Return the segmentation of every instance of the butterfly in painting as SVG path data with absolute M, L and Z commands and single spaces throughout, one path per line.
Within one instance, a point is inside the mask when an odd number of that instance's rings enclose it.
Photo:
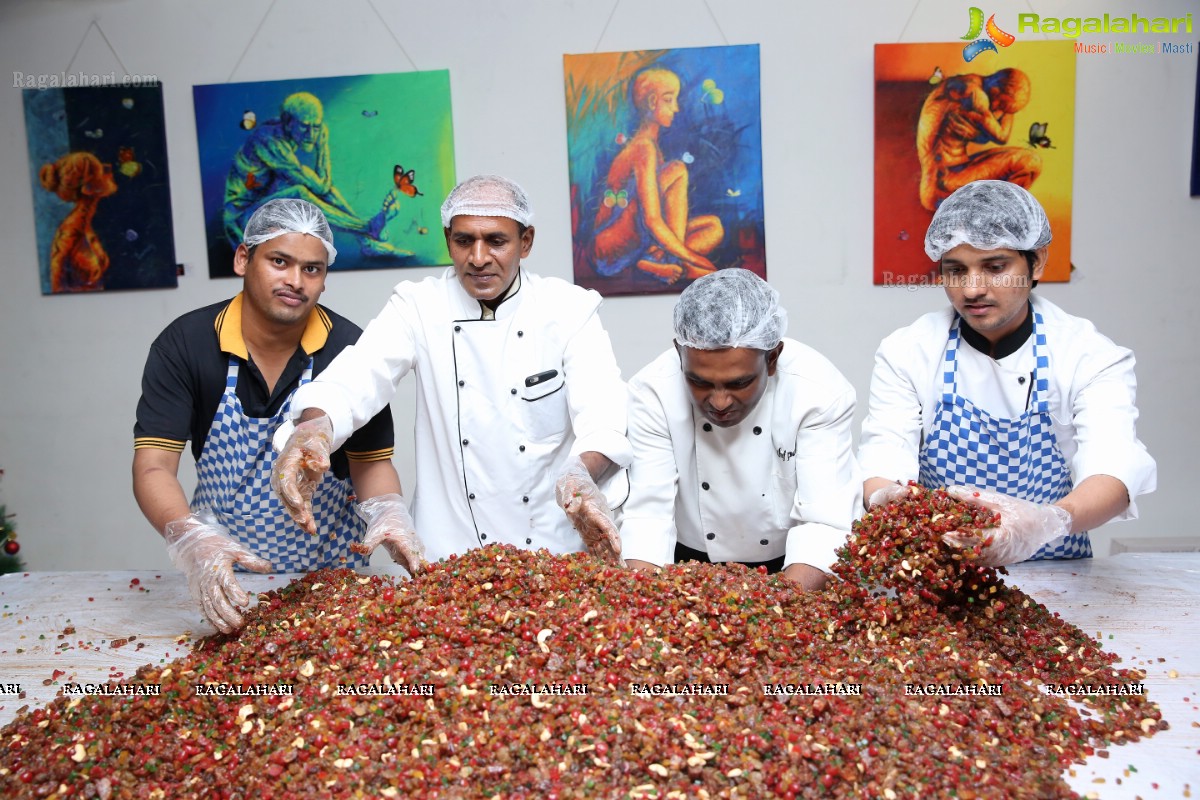
M 408 197 L 423 196 L 415 184 L 415 169 L 405 171 L 402 165 L 396 164 L 394 168 L 393 179 L 396 186 L 399 191 Z
M 628 206 L 628 192 L 624 189 L 617 191 L 608 188 L 605 192 L 603 203 L 605 207 L 610 208 L 617 207 L 624 208 Z
M 710 78 L 702 81 L 701 88 L 703 95 L 700 102 L 716 105 L 723 103 L 724 97 L 724 91 L 719 88 L 714 80 Z
M 142 171 L 142 167 L 141 163 L 135 160 L 134 148 L 122 146 L 118 148 L 117 162 L 118 160 L 118 171 L 127 177 L 132 178 L 138 175 Z
M 1043 123 L 1033 122 L 1030 127 L 1028 140 L 1031 147 L 1052 148 L 1051 140 L 1046 134 L 1049 123 Z

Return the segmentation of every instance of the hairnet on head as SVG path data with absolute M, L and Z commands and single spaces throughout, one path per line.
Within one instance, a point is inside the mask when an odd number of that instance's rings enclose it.
M 250 216 L 243 233 L 243 244 L 249 249 L 281 235 L 292 233 L 306 234 L 318 238 L 324 245 L 328 255 L 327 265 L 333 265 L 337 252 L 333 244 L 332 231 L 322 210 L 310 202 L 293 198 L 277 198 L 264 203 Z
M 1024 188 L 1006 181 L 980 180 L 961 187 L 942 202 L 931 221 L 925 239 L 925 253 L 934 261 L 939 261 L 946 252 L 964 243 L 983 250 L 1008 249 L 1023 251 L 1038 249 L 1049 244 L 1052 237 L 1049 222 L 1044 210 L 1036 198 Z
M 787 329 L 787 313 L 779 304 L 779 292 L 755 274 L 746 269 L 728 268 L 701 277 L 683 291 L 674 309 L 674 329 L 678 345 L 703 350 L 733 348 L 772 349 L 780 342 Z
M 452 219 L 458 215 L 502 217 L 510 218 L 525 226 L 532 225 L 533 211 L 527 196 L 523 189 L 515 182 L 498 175 L 478 175 L 461 182 L 450 193 L 440 208 L 443 228 L 449 228 Z

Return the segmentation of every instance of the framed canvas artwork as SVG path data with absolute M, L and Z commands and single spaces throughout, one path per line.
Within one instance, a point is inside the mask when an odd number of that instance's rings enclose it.
M 874 284 L 879 285 L 934 285 L 939 271 L 923 252 L 924 235 L 936 207 L 957 188 L 977 179 L 1007 180 L 1029 189 L 1044 206 L 1055 234 L 1043 281 L 1068 281 L 1070 276 L 1075 84 L 1075 56 L 1071 41 L 1016 42 L 999 53 L 994 46 L 966 63 L 962 44 L 883 44 L 875 46 L 875 143 Z
M 742 267 L 766 276 L 758 45 L 742 45 L 564 56 L 574 273 L 576 284 L 610 295 L 675 293 L 700 276 L 725 267 Z
M 455 182 L 453 137 L 448 70 L 420 72 L 193 86 L 200 159 L 210 276 L 232 276 L 232 257 L 248 218 L 260 204 L 275 197 L 299 197 L 320 206 L 332 226 L 338 255 L 332 270 L 369 269 L 450 264 L 440 226 L 440 204 Z
M 177 286 L 178 269 L 175 261 L 162 88 L 157 85 L 131 87 L 101 86 L 23 90 L 41 290 L 44 295 Z

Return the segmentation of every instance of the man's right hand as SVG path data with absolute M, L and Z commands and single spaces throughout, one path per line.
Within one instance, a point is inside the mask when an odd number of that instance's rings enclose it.
M 271 482 L 273 489 L 291 518 L 303 529 L 312 535 L 317 535 L 317 527 L 312 511 L 312 498 L 316 487 L 330 467 L 330 457 L 333 434 L 332 424 L 328 416 L 323 415 L 312 419 L 297 423 L 293 432 L 275 460 Z
M 232 633 L 245 623 L 238 609 L 250 606 L 250 597 L 234 577 L 233 566 L 236 562 L 249 571 L 264 573 L 273 571 L 272 565 L 232 539 L 209 509 L 166 524 L 164 538 L 168 545 L 168 554 L 174 564 L 187 576 L 189 591 L 207 620 L 223 633 Z
M 556 499 L 580 536 L 588 552 L 608 564 L 625 566 L 621 556 L 621 539 L 607 500 L 596 484 L 583 460 L 577 457 L 557 479 L 555 489 Z

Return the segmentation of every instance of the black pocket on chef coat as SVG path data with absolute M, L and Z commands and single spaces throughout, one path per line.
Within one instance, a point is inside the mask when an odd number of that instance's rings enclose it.
M 564 377 L 559 373 L 552 377 L 530 386 L 521 386 L 521 409 L 527 435 L 534 441 L 559 436 L 566 430 L 570 422 L 567 394 Z

